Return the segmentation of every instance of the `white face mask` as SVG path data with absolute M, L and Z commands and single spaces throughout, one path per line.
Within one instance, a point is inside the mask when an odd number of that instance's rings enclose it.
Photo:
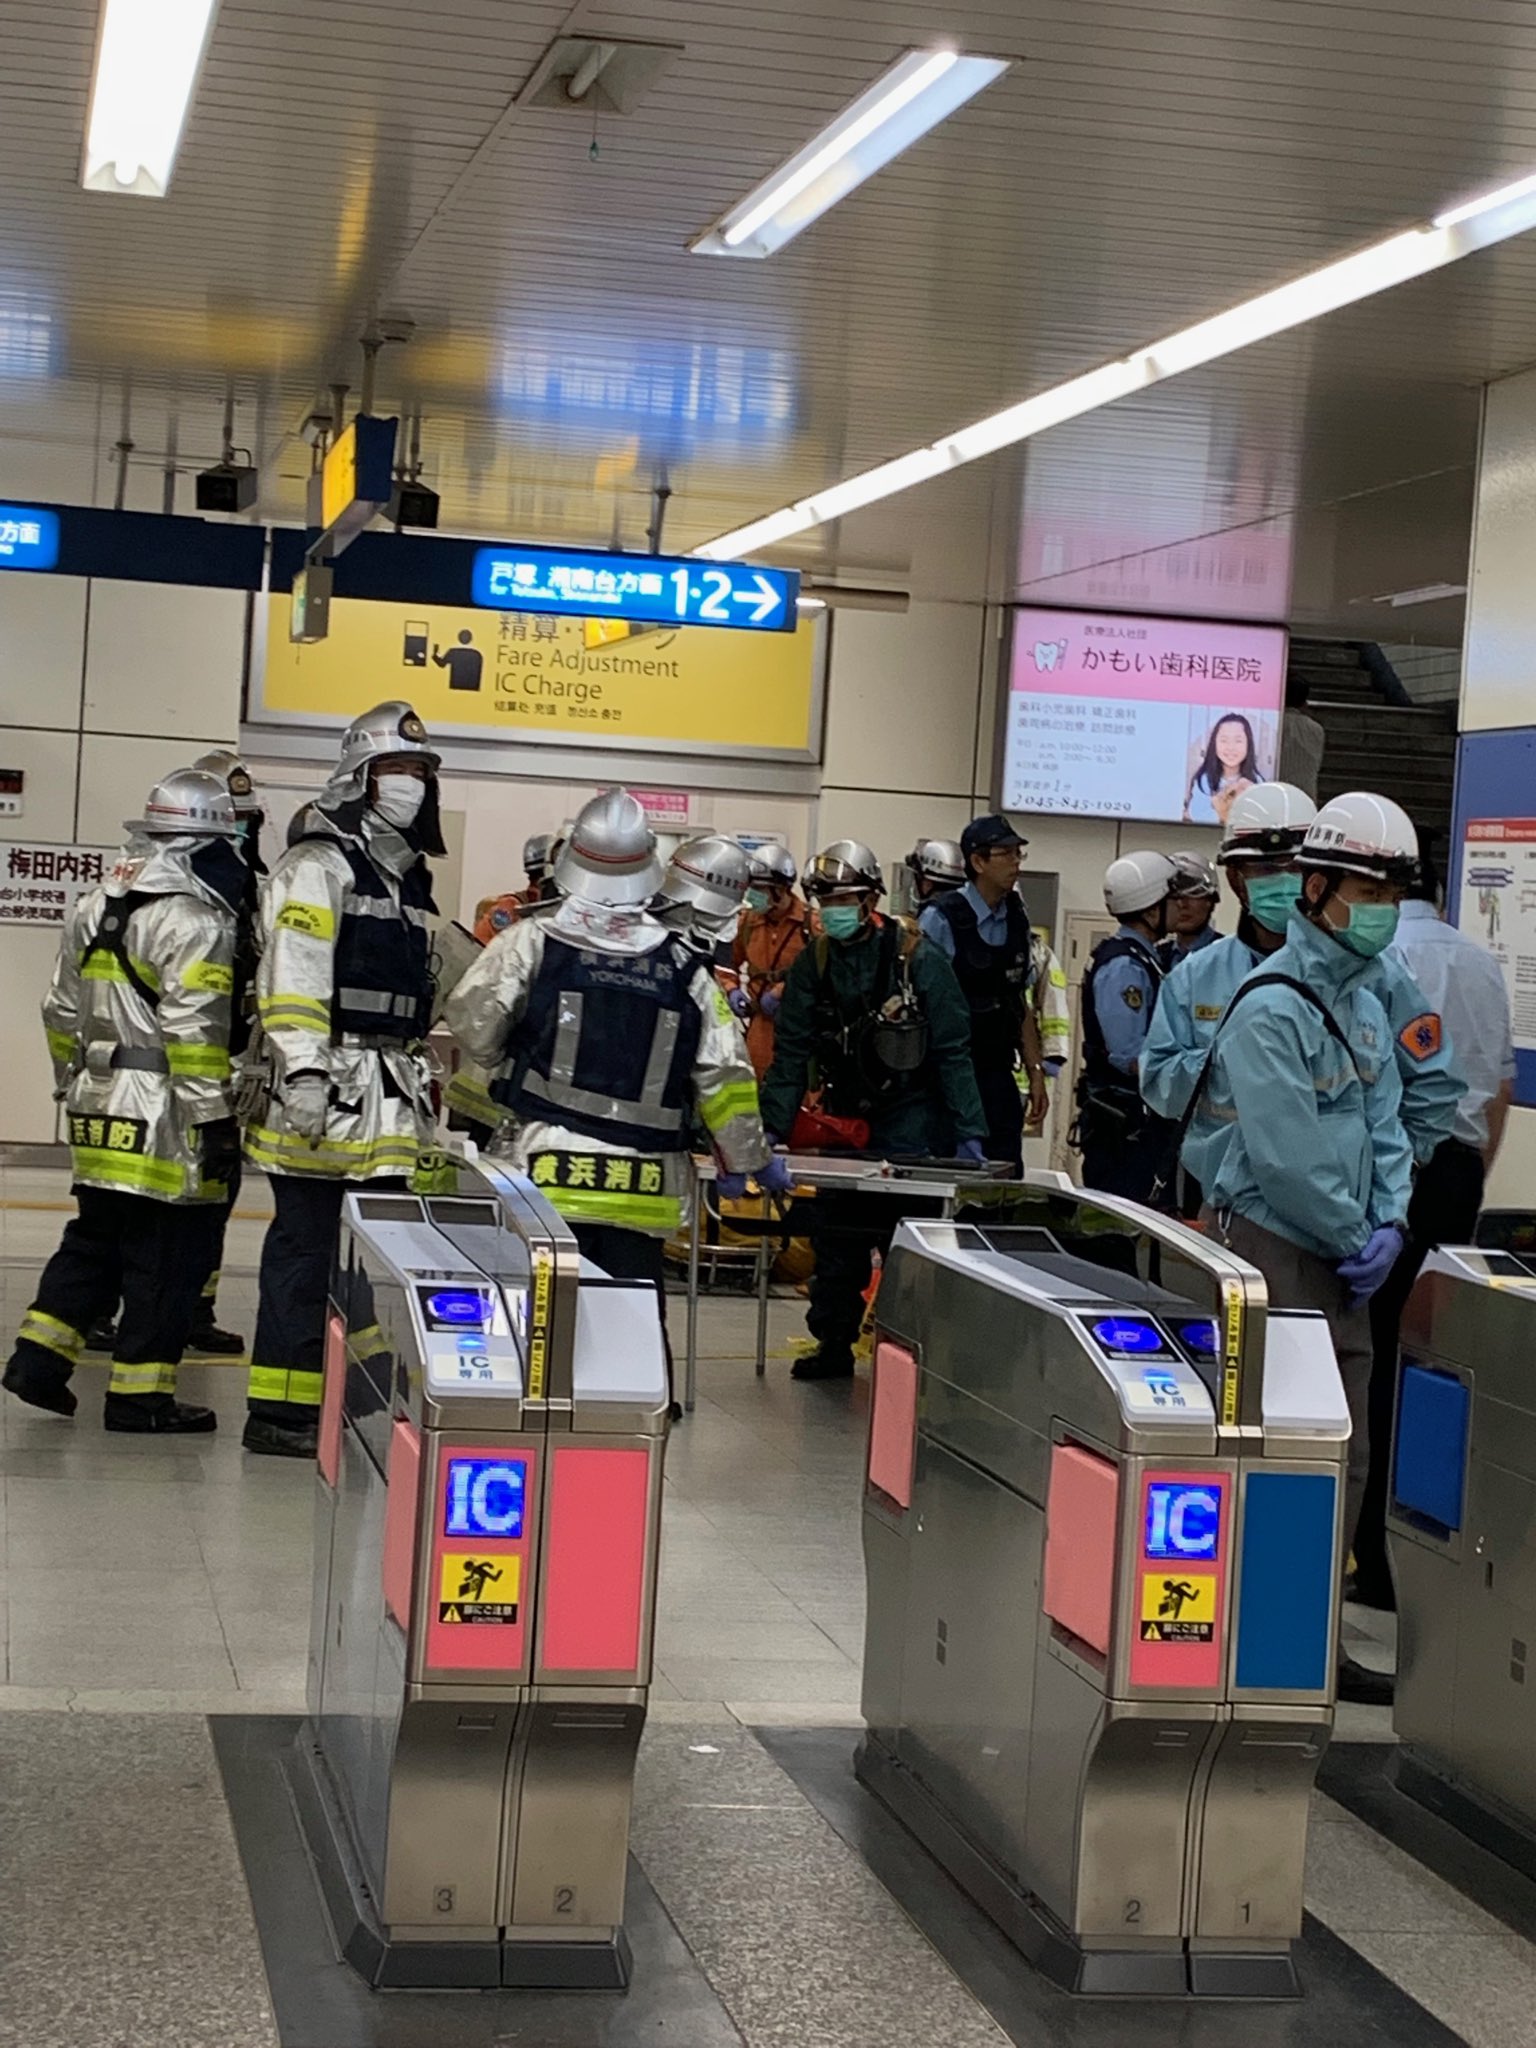
M 416 778 L 396 774 L 378 777 L 372 806 L 389 824 L 403 831 L 415 822 L 427 795 L 426 783 Z

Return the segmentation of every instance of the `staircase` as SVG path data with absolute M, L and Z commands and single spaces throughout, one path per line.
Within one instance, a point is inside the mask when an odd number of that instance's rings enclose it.
M 1321 802 L 1353 789 L 1368 789 L 1398 801 L 1433 845 L 1446 846 L 1451 823 L 1456 741 L 1456 706 L 1453 700 L 1416 705 L 1379 646 L 1363 643 L 1292 639 L 1288 669 L 1292 678 L 1305 680 L 1310 690 L 1309 712 L 1325 729 L 1326 745 L 1317 796 Z

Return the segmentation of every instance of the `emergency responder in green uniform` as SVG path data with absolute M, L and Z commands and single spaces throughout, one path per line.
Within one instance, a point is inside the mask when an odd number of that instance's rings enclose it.
M 789 1134 L 809 1085 L 819 1083 L 828 1113 L 869 1122 L 871 1152 L 880 1156 L 932 1156 L 941 1149 L 982 1164 L 987 1126 L 971 1060 L 971 1012 L 952 968 L 936 946 L 899 920 L 876 911 L 884 885 L 874 853 L 858 842 L 839 839 L 809 865 L 802 886 L 818 907 L 823 935 L 809 943 L 790 969 L 776 1023 L 775 1056 L 761 1087 L 762 1120 L 770 1133 Z M 871 1223 L 866 1202 L 818 1195 L 813 1240 L 816 1256 L 807 1323 L 818 1348 L 795 1363 L 792 1374 L 801 1380 L 849 1377 L 875 1250 L 887 1246 L 894 1222 Z

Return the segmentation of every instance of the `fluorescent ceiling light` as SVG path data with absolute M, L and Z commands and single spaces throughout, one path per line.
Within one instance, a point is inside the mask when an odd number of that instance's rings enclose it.
M 1051 427 L 1452 263 L 1536 227 L 1536 177 L 1535 173 L 1421 226 L 1399 233 L 958 430 L 933 443 L 864 472 L 716 538 L 694 551 L 707 559 L 733 560 L 1047 430 Z
M 1467 594 L 1468 586 L 1444 582 L 1438 582 L 1374 598 L 1373 602 L 1400 608 L 1460 597 Z
M 689 245 L 692 253 L 761 258 L 776 251 L 1009 68 L 1007 60 L 966 55 L 944 48 L 908 52 L 804 147 Z
M 217 0 L 104 0 L 88 120 L 81 182 L 87 190 L 160 198 L 167 193 L 187 114 L 209 38 Z

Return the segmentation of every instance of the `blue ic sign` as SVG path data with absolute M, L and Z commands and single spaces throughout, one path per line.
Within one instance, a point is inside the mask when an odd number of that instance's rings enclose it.
M 57 513 L 44 509 L 0 504 L 0 569 L 47 571 L 57 566 L 60 544 L 60 521 Z
M 451 1537 L 517 1538 L 522 1536 L 526 1480 L 526 1461 L 495 1454 L 451 1459 L 449 1464 L 444 1534 Z
M 434 1324 L 482 1330 L 490 1320 L 488 1297 L 474 1291 L 442 1290 L 426 1294 L 425 1301 L 427 1312 Z
M 639 624 L 694 625 L 781 631 L 795 628 L 798 573 L 666 557 L 489 546 L 477 551 L 471 579 L 474 604 L 493 609 L 621 620 Z
M 1155 1354 L 1165 1351 L 1163 1339 L 1155 1325 L 1138 1321 L 1104 1318 L 1093 1323 L 1093 1334 L 1101 1345 L 1109 1351 L 1128 1354 Z
M 1144 1554 L 1148 1560 L 1167 1561 L 1214 1559 L 1219 1549 L 1221 1498 L 1218 1488 L 1191 1484 L 1155 1482 L 1148 1486 Z

